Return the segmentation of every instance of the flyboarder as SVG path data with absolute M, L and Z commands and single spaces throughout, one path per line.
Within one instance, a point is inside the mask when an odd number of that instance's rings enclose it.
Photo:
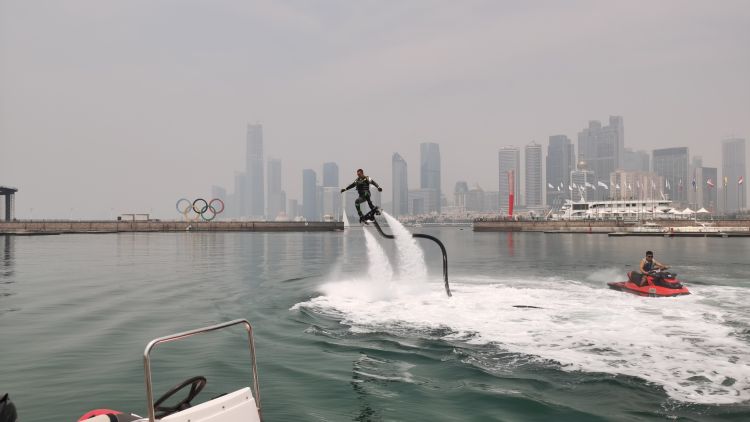
M 368 176 L 365 176 L 362 169 L 357 169 L 357 177 L 354 182 L 345 188 L 340 189 L 342 193 L 351 188 L 356 187 L 359 196 L 355 201 L 355 206 L 359 215 L 361 222 L 366 224 L 368 220 L 374 219 L 374 214 L 379 214 L 379 210 L 377 206 L 374 206 L 370 198 L 370 184 L 374 185 L 379 190 L 377 191 L 382 192 L 382 188 L 372 179 Z M 371 209 L 372 210 L 365 215 L 361 212 L 360 204 L 366 201 Z

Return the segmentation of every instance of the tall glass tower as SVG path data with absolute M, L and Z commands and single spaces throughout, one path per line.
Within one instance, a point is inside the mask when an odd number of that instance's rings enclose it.
M 420 189 L 432 189 L 436 192 L 434 204 L 425 204 L 428 212 L 436 211 L 439 215 L 441 211 L 441 165 L 439 144 L 435 143 L 420 143 Z
M 726 211 L 734 211 L 747 208 L 747 191 L 746 152 L 746 148 L 745 139 L 738 138 L 722 140 L 722 177 L 727 177 L 726 204 Z M 739 182 L 741 177 L 743 181 L 742 185 Z
M 393 215 L 396 216 L 407 215 L 409 211 L 408 196 L 408 184 L 407 163 L 398 153 L 394 153 L 392 157 L 392 197 Z
M 318 192 L 316 174 L 314 170 L 310 169 L 305 169 L 303 172 L 303 216 L 308 221 L 316 221 L 320 220 L 320 216 L 318 214 L 319 207 L 318 206 Z
M 525 146 L 525 198 L 527 207 L 541 207 L 543 204 L 543 198 L 542 194 L 543 190 L 542 157 L 542 146 L 533 142 Z

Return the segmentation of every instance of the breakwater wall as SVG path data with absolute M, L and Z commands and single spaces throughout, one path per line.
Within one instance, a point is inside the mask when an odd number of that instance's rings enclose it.
M 632 222 L 613 220 L 579 220 L 549 221 L 541 220 L 537 221 L 527 220 L 489 220 L 485 221 L 474 221 L 473 230 L 477 232 L 536 232 L 585 233 L 600 233 L 605 234 L 613 232 L 627 232 L 637 225 Z M 741 220 L 717 220 L 705 221 L 699 220 L 699 222 L 708 223 L 716 227 L 750 227 L 750 218 Z M 652 222 L 663 227 L 687 227 L 696 226 L 696 222 L 692 220 L 657 220 Z
M 238 231 L 261 232 L 314 232 L 344 230 L 343 222 L 268 222 L 236 221 L 187 222 L 181 221 L 113 221 L 109 220 L 97 221 L 37 220 L 21 221 L 0 222 L 0 234 L 12 234 L 23 235 L 46 234 L 83 233 L 153 232 L 174 232 L 197 231 L 222 232 Z

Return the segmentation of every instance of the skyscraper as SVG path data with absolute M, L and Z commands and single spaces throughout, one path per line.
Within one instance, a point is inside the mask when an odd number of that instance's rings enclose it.
M 646 172 L 650 171 L 650 154 L 646 151 L 639 150 L 635 151 L 626 147 L 624 150 L 624 157 L 622 169 L 635 172 Z
M 269 158 L 267 172 L 267 189 L 268 201 L 267 199 L 268 209 L 267 216 L 269 220 L 274 220 L 282 212 L 286 212 L 285 196 L 282 190 L 281 182 L 282 166 L 281 159 Z
M 722 178 L 727 177 L 726 202 L 726 211 L 735 211 L 747 208 L 747 182 L 744 180 L 747 178 L 746 165 L 746 148 L 745 139 L 737 138 L 722 140 Z M 743 183 L 739 184 L 740 178 L 742 178 Z
M 262 125 L 258 124 L 248 124 L 247 129 L 246 171 L 247 180 L 245 198 L 246 203 L 245 212 L 252 217 L 259 217 L 265 215 L 264 190 L 263 147 L 263 136 Z
M 603 127 L 599 121 L 589 121 L 589 127 L 582 130 L 578 135 L 578 159 L 587 162 L 588 170 L 593 172 L 595 180 L 594 186 L 600 181 L 606 183 L 610 180 L 610 174 L 616 170 L 623 167 L 624 157 L 624 124 L 621 116 L 610 116 L 609 125 Z M 597 200 L 606 197 L 606 191 L 600 188 Z
M 518 147 L 508 146 L 499 149 L 498 157 L 499 165 L 499 204 L 493 204 L 491 209 L 497 209 L 497 206 L 505 214 L 508 210 L 508 200 L 510 192 L 508 181 L 509 181 L 509 173 L 513 171 L 514 183 L 514 199 L 513 204 L 515 208 L 520 202 L 520 150 Z
M 318 214 L 318 191 L 316 174 L 314 170 L 310 169 L 305 169 L 303 172 L 303 217 L 308 221 L 319 221 L 320 217 Z
M 408 184 L 407 163 L 398 153 L 394 153 L 392 157 L 392 197 L 393 215 L 396 217 L 408 214 L 409 210 L 408 191 Z
M 434 211 L 439 214 L 441 211 L 441 205 L 440 201 L 441 195 L 441 162 L 439 146 L 437 143 L 420 143 L 420 185 L 421 189 L 434 189 L 436 193 L 434 198 L 430 197 L 429 200 L 435 203 L 425 204 L 428 213 Z
M 469 190 L 467 182 L 463 181 L 457 181 L 454 190 L 454 206 L 461 210 L 466 210 L 466 201 Z
M 574 146 L 569 138 L 564 135 L 554 135 L 549 137 L 548 150 L 546 160 L 546 179 L 548 184 L 553 186 L 553 190 L 546 186 L 547 192 L 547 205 L 551 207 L 559 207 L 569 195 L 568 185 L 570 181 L 570 172 L 574 170 L 576 161 L 574 150 Z
M 339 169 L 338 165 L 334 162 L 327 162 L 323 164 L 323 187 L 339 187 Z
M 526 145 L 524 154 L 525 162 L 525 200 L 527 207 L 541 207 L 543 204 L 543 188 L 542 159 L 542 146 L 532 141 L 531 143 Z
M 692 180 L 689 176 L 689 149 L 686 147 L 676 147 L 674 148 L 656 149 L 652 151 L 653 159 L 653 172 L 664 178 L 664 183 L 657 190 L 661 195 L 662 191 L 668 198 L 676 203 L 675 205 L 688 205 L 688 189 Z

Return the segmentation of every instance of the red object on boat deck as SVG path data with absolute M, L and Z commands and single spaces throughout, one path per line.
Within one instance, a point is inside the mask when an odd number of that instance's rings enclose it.
M 96 409 L 90 411 L 86 413 L 78 419 L 78 422 L 84 421 L 88 419 L 90 419 L 96 416 L 103 415 L 111 414 L 116 415 L 122 414 L 122 412 L 117 411 L 109 409 Z

